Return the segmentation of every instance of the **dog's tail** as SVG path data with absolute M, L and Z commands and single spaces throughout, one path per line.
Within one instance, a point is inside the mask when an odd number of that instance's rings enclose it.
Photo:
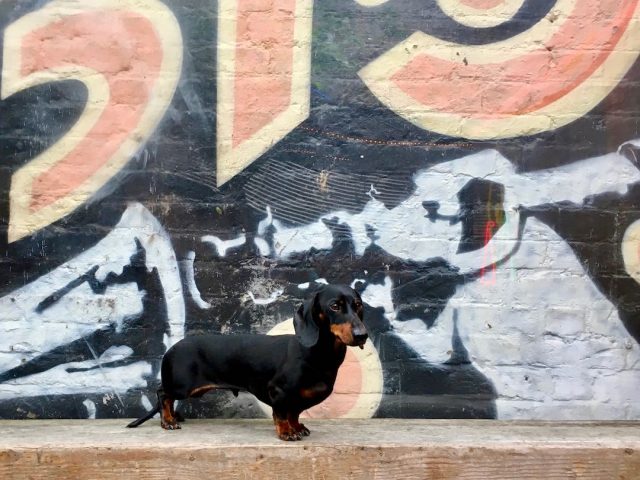
M 150 419 L 156 414 L 160 412 L 160 404 L 158 403 L 153 409 L 144 416 L 138 419 L 133 421 L 126 426 L 128 428 L 135 428 Z

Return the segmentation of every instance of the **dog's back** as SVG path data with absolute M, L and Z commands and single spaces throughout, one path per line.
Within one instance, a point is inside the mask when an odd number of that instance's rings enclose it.
M 187 337 L 177 343 L 167 351 L 162 362 L 162 383 L 164 392 L 178 399 L 187 398 L 197 388 L 207 385 L 214 385 L 218 388 L 249 391 L 262 401 L 269 400 L 266 388 L 269 379 L 273 378 L 278 368 L 285 360 L 294 335 L 280 335 L 276 336 L 241 334 L 223 335 L 206 334 Z

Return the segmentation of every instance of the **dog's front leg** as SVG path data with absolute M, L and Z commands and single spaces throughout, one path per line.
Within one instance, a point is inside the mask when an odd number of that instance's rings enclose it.
M 294 427 L 291 423 L 289 419 L 290 415 L 283 412 L 278 412 L 274 409 L 273 413 L 273 417 L 276 431 L 277 435 L 281 440 L 290 441 L 294 441 L 301 440 L 303 434 Z
M 302 434 L 290 423 L 290 408 L 288 408 L 287 399 L 287 395 L 285 391 L 273 381 L 268 385 L 268 392 L 273 410 L 273 418 L 277 436 L 281 439 L 287 441 L 302 440 Z
M 299 422 L 299 413 L 290 413 L 288 416 L 288 420 L 293 429 L 297 432 L 302 436 L 310 436 L 310 430 L 303 424 Z

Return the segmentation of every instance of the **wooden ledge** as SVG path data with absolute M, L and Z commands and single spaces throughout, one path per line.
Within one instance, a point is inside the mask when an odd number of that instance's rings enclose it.
M 360 420 L 305 420 L 313 434 L 299 442 L 282 442 L 276 438 L 271 422 L 266 420 L 188 420 L 180 431 L 162 431 L 156 418 L 136 429 L 126 429 L 127 420 L 38 420 L 0 421 L 0 479 L 97 478 L 173 479 L 324 479 L 561 479 L 640 479 L 640 422 L 510 422 L 483 420 L 408 420 L 386 419 Z

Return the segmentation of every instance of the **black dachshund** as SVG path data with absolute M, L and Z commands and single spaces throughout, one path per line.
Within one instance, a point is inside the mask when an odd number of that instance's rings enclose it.
M 248 391 L 272 407 L 275 426 L 278 437 L 283 440 L 299 440 L 311 432 L 299 421 L 299 414 L 324 400 L 332 393 L 338 370 L 345 357 L 347 346 L 358 346 L 362 348 L 368 337 L 363 321 L 363 304 L 359 294 L 347 286 L 326 285 L 298 308 L 294 318 L 295 335 L 203 335 L 188 337 L 178 342 L 165 353 L 161 366 L 162 387 L 158 392 L 158 402 L 155 408 L 145 416 L 129 424 L 130 428 L 137 427 L 160 411 L 162 428 L 169 430 L 180 429 L 174 410 L 174 401 L 201 396 L 212 389 L 228 389 L 236 393 L 240 390 Z

